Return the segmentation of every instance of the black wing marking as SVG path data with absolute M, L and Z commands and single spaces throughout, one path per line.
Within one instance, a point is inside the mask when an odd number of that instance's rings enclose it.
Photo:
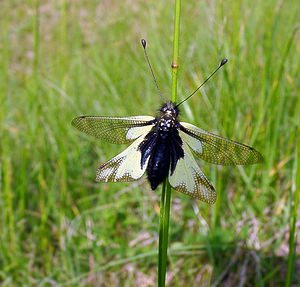
M 136 180 L 140 178 L 145 173 L 149 157 L 143 166 L 141 164 L 141 159 L 142 155 L 139 146 L 144 139 L 144 136 L 142 136 L 137 139 L 128 147 L 122 152 L 107 162 L 103 164 L 97 169 L 96 176 L 96 181 L 103 182 L 127 182 Z
M 183 148 L 184 156 L 178 160 L 175 170 L 173 174 L 169 173 L 169 181 L 171 185 L 176 191 L 181 192 L 190 196 L 194 198 L 205 202 L 211 204 L 215 203 L 217 196 L 215 189 L 205 176 L 196 162 L 190 149 L 187 143 L 184 141 L 182 146 Z
M 210 163 L 221 165 L 243 165 L 254 164 L 258 163 L 263 162 L 263 158 L 261 154 L 253 148 L 249 146 L 230 140 L 208 132 L 201 129 L 191 124 L 187 123 L 181 122 L 180 131 L 182 138 L 190 147 L 193 151 L 195 155 L 204 160 Z
M 140 136 L 144 134 L 149 132 L 153 126 L 155 118 L 150 116 L 144 116 L 122 117 L 112 117 L 90 116 L 80 116 L 72 120 L 72 125 L 81 131 L 98 139 L 104 140 L 111 143 L 120 144 L 129 143 L 133 141 Z

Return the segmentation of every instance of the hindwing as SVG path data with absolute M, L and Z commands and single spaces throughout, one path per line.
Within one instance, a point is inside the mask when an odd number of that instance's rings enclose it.
M 215 203 L 216 199 L 216 193 L 215 189 L 205 176 L 196 162 L 188 144 L 183 140 L 183 144 L 182 146 L 184 155 L 178 161 L 175 169 L 173 173 L 169 172 L 169 180 L 170 184 L 176 191 L 184 193 L 196 199 L 201 200 L 210 204 Z
M 144 139 L 143 135 L 137 139 L 127 148 L 122 152 L 107 162 L 103 164 L 97 169 L 96 174 L 96 181 L 103 182 L 127 182 L 139 179 L 145 173 L 149 157 L 145 161 L 144 165 L 141 164 L 142 155 L 139 147 Z

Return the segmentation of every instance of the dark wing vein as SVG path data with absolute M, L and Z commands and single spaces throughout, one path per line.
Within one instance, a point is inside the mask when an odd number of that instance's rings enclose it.
M 198 144 L 202 146 L 196 150 L 192 149 L 195 155 L 204 160 L 211 163 L 221 165 L 245 165 L 258 163 L 263 162 L 263 158 L 261 154 L 253 148 L 249 146 L 230 140 L 208 132 L 201 129 L 188 123 L 181 123 L 180 129 L 186 134 L 200 141 Z
M 72 120 L 72 125 L 81 131 L 96 138 L 112 143 L 119 144 L 128 143 L 133 142 L 135 138 L 131 137 L 127 137 L 129 130 L 136 127 L 144 127 L 153 125 L 154 118 L 149 116 L 122 117 L 112 117 L 90 116 L 80 116 Z

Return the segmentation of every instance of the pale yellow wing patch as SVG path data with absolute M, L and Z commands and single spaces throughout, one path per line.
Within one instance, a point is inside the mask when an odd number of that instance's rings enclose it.
M 146 126 L 141 126 L 129 128 L 126 134 L 126 140 L 133 140 L 139 138 L 140 136 L 144 136 L 148 134 L 151 130 L 153 127 L 153 125 L 148 125 Z
M 212 184 L 208 180 L 205 176 L 196 162 L 188 145 L 184 141 L 183 143 L 184 157 L 180 159 L 177 163 L 175 170 L 173 174 L 169 174 L 169 181 L 171 185 L 176 191 L 184 193 L 194 198 L 205 202 L 211 204 L 215 203 L 216 199 L 216 192 Z
M 96 172 L 96 181 L 103 182 L 126 182 L 136 180 L 140 178 L 145 172 L 148 163 L 148 159 L 142 169 L 141 164 L 141 153 L 138 148 L 140 144 L 144 139 L 144 137 L 139 137 L 141 138 L 136 139 L 132 144 L 121 153 L 99 167 Z
M 193 137 L 180 130 L 179 129 L 179 134 L 183 141 L 188 144 L 189 147 L 197 154 L 202 154 L 203 150 L 202 149 L 202 145 L 200 140 Z

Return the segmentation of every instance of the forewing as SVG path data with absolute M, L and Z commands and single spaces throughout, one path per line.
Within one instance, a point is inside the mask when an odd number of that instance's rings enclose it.
M 98 139 L 104 140 L 108 142 L 118 144 L 129 143 L 142 135 L 146 134 L 150 131 L 153 126 L 153 122 L 154 118 L 150 116 L 119 117 L 112 117 L 90 116 L 81 116 L 73 119 L 72 124 L 75 127 L 79 130 Z
M 190 149 L 187 144 L 183 141 L 183 146 L 184 156 L 178 160 L 175 170 L 172 175 L 169 173 L 169 181 L 171 185 L 176 191 L 184 193 L 194 198 L 205 202 L 211 204 L 215 203 L 216 199 L 216 192 L 212 184 L 208 180 L 205 176 L 196 162 Z
M 99 167 L 96 172 L 96 181 L 103 182 L 126 182 L 136 180 L 140 178 L 144 173 L 146 169 L 148 162 L 149 157 L 143 166 L 141 166 L 141 152 L 139 146 L 144 139 L 144 135 L 134 141 L 132 144 L 121 153 Z
M 188 144 L 195 154 L 195 155 L 204 160 L 211 163 L 221 165 L 243 165 L 254 164 L 262 162 L 263 158 L 261 154 L 253 148 L 249 146 L 230 140 L 208 132 L 201 129 L 191 124 L 187 123 L 181 122 L 180 133 L 184 141 Z

